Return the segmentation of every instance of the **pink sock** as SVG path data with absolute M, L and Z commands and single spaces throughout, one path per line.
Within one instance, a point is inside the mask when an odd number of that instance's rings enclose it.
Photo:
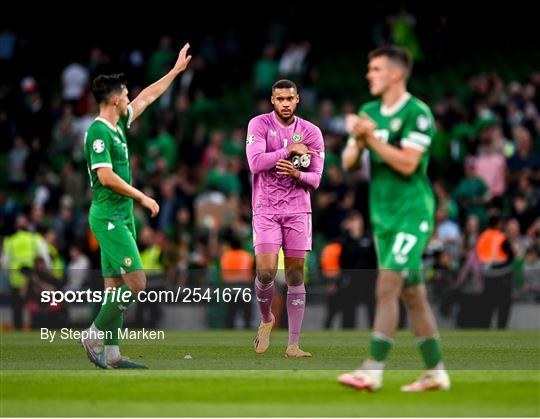
M 262 320 L 265 324 L 272 320 L 271 307 L 272 303 L 272 299 L 274 291 L 274 282 L 265 285 L 260 282 L 258 278 L 256 278 L 255 283 L 255 288 L 256 296 L 260 311 Z
M 289 332 L 289 336 L 288 345 L 294 344 L 299 342 L 301 328 L 304 316 L 306 297 L 306 293 L 304 284 L 297 286 L 288 286 L 287 301 L 288 324 Z

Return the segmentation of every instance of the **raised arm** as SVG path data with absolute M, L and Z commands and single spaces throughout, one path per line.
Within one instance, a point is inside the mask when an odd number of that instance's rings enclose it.
M 145 109 L 161 96 L 168 88 L 176 77 L 185 70 L 191 59 L 191 55 L 187 55 L 187 52 L 190 46 L 187 42 L 180 51 L 176 64 L 168 73 L 159 80 L 147 87 L 130 103 L 133 113 L 131 119 L 133 121 L 141 115 Z

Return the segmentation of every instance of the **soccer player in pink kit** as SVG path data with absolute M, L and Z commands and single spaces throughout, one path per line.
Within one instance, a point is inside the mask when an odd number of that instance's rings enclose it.
M 246 145 L 247 158 L 253 177 L 252 205 L 253 211 L 253 232 L 257 277 L 255 283 L 256 295 L 262 319 L 254 344 L 255 353 L 264 353 L 269 347 L 271 331 L 275 321 L 271 311 L 271 306 L 280 248 L 283 248 L 285 259 L 285 276 L 288 287 L 287 302 L 289 337 L 285 356 L 290 358 L 311 357 L 310 353 L 299 349 L 300 332 L 304 314 L 306 295 L 303 276 L 306 252 L 311 250 L 312 237 L 310 191 L 317 189 L 320 183 L 324 161 L 324 144 L 321 130 L 311 123 L 294 115 L 300 99 L 296 85 L 290 80 L 280 80 L 273 85 L 271 100 L 274 108 L 273 112 L 256 116 L 249 122 Z M 298 168 L 290 161 L 293 157 L 296 161 Z

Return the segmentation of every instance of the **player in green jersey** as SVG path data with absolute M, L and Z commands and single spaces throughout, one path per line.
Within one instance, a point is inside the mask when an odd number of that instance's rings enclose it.
M 146 288 L 146 277 L 136 243 L 135 223 L 133 217 L 133 201 L 136 201 L 151 212 L 151 216 L 155 217 L 159 211 L 159 206 L 156 201 L 132 186 L 128 144 L 126 138 L 126 132 L 133 121 L 141 115 L 144 110 L 164 93 L 174 80 L 187 66 L 191 58 L 187 53 L 190 44 L 186 44 L 181 50 L 175 65 L 164 77 L 146 88 L 131 102 L 128 97 L 128 90 L 122 75 L 100 75 L 93 81 L 92 90 L 99 107 L 99 115 L 89 128 L 85 138 L 84 152 L 93 193 L 93 197 L 89 214 L 89 224 L 100 246 L 102 270 L 106 290 L 115 289 L 114 293 L 106 293 L 99 313 L 81 341 L 89 359 L 99 368 L 146 368 L 146 366 L 136 363 L 121 355 L 119 348 L 119 333 L 123 323 L 123 313 L 136 294 Z
M 368 148 L 371 174 L 369 205 L 380 269 L 376 289 L 377 306 L 369 357 L 357 370 L 340 376 L 337 381 L 358 389 L 376 390 L 381 387 L 384 364 L 390 351 L 399 319 L 399 298 L 403 300 L 407 308 L 427 371 L 414 383 L 402 387 L 402 391 L 446 390 L 450 388 L 450 380 L 444 367 L 436 323 L 428 301 L 422 274 L 422 254 L 433 228 L 435 202 L 427 175 L 429 148 L 435 132 L 433 116 L 427 105 L 407 92 L 406 83 L 412 68 L 412 62 L 407 51 L 396 46 L 383 46 L 370 53 L 367 76 L 370 93 L 379 98 L 362 106 L 358 115 L 354 114 L 346 116 L 346 124 L 350 137 L 343 152 L 342 159 L 344 169 L 351 170 L 359 166 L 364 149 Z

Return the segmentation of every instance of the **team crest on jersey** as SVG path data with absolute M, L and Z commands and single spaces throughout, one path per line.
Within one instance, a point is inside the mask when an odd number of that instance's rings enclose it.
M 105 148 L 104 141 L 100 139 L 95 139 L 92 145 L 93 150 L 97 153 L 101 153 L 103 152 Z
M 417 126 L 420 130 L 424 131 L 428 129 L 430 125 L 430 121 L 429 120 L 426 116 L 422 115 L 421 115 L 417 117 Z
M 402 123 L 401 119 L 397 118 L 395 118 L 390 121 L 390 130 L 393 131 L 397 131 L 401 128 L 402 124 Z
M 296 143 L 298 143 L 302 141 L 302 138 L 301 134 L 297 133 L 295 133 L 292 138 L 292 140 Z
M 255 140 L 255 136 L 253 135 L 249 135 L 246 140 L 246 144 L 249 145 L 253 144 Z
M 130 267 L 131 266 L 133 262 L 131 257 L 125 257 L 123 261 L 123 263 L 126 267 Z

